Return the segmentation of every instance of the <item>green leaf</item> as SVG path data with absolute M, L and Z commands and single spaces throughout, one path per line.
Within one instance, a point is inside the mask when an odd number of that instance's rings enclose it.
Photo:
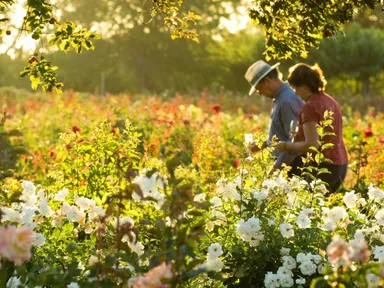
M 41 82 L 40 78 L 38 77 L 36 77 L 32 75 L 30 76 L 31 84 L 32 89 L 36 90 Z

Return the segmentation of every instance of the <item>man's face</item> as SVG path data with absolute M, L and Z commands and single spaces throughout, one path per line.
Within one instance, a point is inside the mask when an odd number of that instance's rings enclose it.
M 267 77 L 266 77 L 259 81 L 259 83 L 255 86 L 257 95 L 262 95 L 268 98 L 273 98 L 274 93 L 273 92 L 271 88 L 271 79 Z

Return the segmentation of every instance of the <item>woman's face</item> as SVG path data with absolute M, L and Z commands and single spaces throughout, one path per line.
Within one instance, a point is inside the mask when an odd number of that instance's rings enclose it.
M 292 86 L 293 90 L 294 90 L 296 95 L 303 99 L 305 101 L 309 99 L 312 94 L 309 89 L 305 84 L 303 84 L 299 86 Z

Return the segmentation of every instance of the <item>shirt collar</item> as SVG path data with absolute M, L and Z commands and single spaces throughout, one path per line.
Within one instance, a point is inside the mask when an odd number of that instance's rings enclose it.
M 284 82 L 275 93 L 273 96 L 274 101 L 278 101 L 279 98 L 282 93 L 282 91 L 286 89 L 288 86 L 289 88 L 289 86 L 288 82 Z

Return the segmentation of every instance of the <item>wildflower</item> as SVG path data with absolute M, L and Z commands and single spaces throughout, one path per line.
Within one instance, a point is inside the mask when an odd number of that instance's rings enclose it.
M 315 264 L 311 261 L 303 261 L 299 267 L 300 270 L 303 275 L 311 275 L 317 272 L 317 268 L 316 264 Z
M 223 263 L 219 258 L 215 257 L 207 257 L 207 270 L 215 272 L 219 272 L 221 271 L 223 267 Z
M 282 235 L 284 238 L 288 238 L 294 236 L 294 231 L 292 225 L 288 223 L 284 223 L 280 224 L 280 231 Z
M 80 286 L 75 282 L 71 282 L 71 283 L 67 285 L 67 288 L 80 288 Z
M 163 280 L 168 279 L 172 279 L 173 275 L 172 268 L 171 264 L 165 264 L 165 262 L 164 262 L 158 266 L 155 267 L 145 274 L 143 275 L 145 276 L 138 277 L 133 285 L 134 288 L 153 288 L 158 287 L 165 288 L 169 286 L 167 285 L 162 283 Z
M 210 200 L 210 202 L 213 206 L 214 207 L 218 207 L 222 206 L 222 201 L 219 197 L 215 196 Z
M 72 132 L 75 133 L 80 132 L 80 128 L 76 125 L 75 124 L 72 128 Z
M 9 226 L 6 228 L 0 228 L 0 256 L 9 260 L 16 265 L 20 265 L 24 261 L 29 261 L 31 257 L 31 250 L 33 242 L 33 230 L 27 227 L 23 227 L 17 228 L 13 226 Z
M 380 277 L 372 273 L 368 273 L 366 274 L 366 278 L 368 286 L 369 287 L 379 287 L 380 285 Z
M 364 134 L 365 138 L 372 137 L 373 135 L 373 133 L 371 129 L 371 123 L 367 124 L 369 125 L 364 129 Z
M 347 264 L 350 260 L 350 256 L 352 251 L 350 245 L 349 247 L 348 243 L 343 240 L 338 236 L 336 236 L 332 242 L 328 245 L 327 250 L 327 254 L 330 260 L 330 263 L 333 264 L 337 263 L 338 261 L 343 260 L 347 262 Z
M 376 259 L 380 262 L 384 262 L 384 246 L 376 246 L 374 250 L 373 249 L 374 259 Z
M 296 222 L 300 229 L 301 228 L 309 228 L 311 223 L 310 219 L 309 218 L 306 214 L 302 213 L 300 213 L 296 219 Z
M 69 189 L 65 188 L 63 189 L 57 192 L 59 193 L 55 194 L 54 199 L 54 200 L 58 201 L 63 202 L 68 194 L 68 190 Z
M 206 194 L 205 193 L 201 193 L 196 195 L 195 194 L 193 201 L 197 202 L 201 202 L 205 201 L 206 197 Z
M 221 108 L 220 104 L 214 104 L 212 107 L 212 108 L 214 115 L 218 115 L 220 113 L 221 109 Z
M 32 237 L 33 241 L 33 245 L 39 247 L 43 246 L 45 244 L 46 238 L 42 235 L 44 234 L 38 233 L 34 233 Z
M 0 208 L 1 212 L 1 220 L 3 221 L 7 221 L 7 220 L 11 222 L 19 222 L 21 221 L 21 217 L 20 213 L 15 210 L 11 208 L 3 207 Z
M 331 221 L 335 223 L 336 223 L 343 219 L 347 217 L 348 215 L 345 209 L 337 206 L 337 207 L 332 208 L 328 213 L 328 216 Z
M 240 167 L 241 163 L 239 159 L 235 159 L 234 161 L 233 159 L 232 166 L 237 169 L 238 168 Z
M 214 243 L 213 245 L 212 243 L 208 249 L 208 255 L 214 257 L 218 257 L 222 255 L 223 254 L 222 247 L 219 243 Z
M 21 287 L 22 284 L 20 280 L 20 277 L 15 277 L 16 276 L 9 278 L 9 279 L 6 284 L 6 288 L 16 288 Z
M 357 195 L 353 194 L 356 192 L 353 190 L 351 191 L 346 193 L 344 197 L 343 198 L 344 202 L 348 208 L 352 208 L 356 207 Z

